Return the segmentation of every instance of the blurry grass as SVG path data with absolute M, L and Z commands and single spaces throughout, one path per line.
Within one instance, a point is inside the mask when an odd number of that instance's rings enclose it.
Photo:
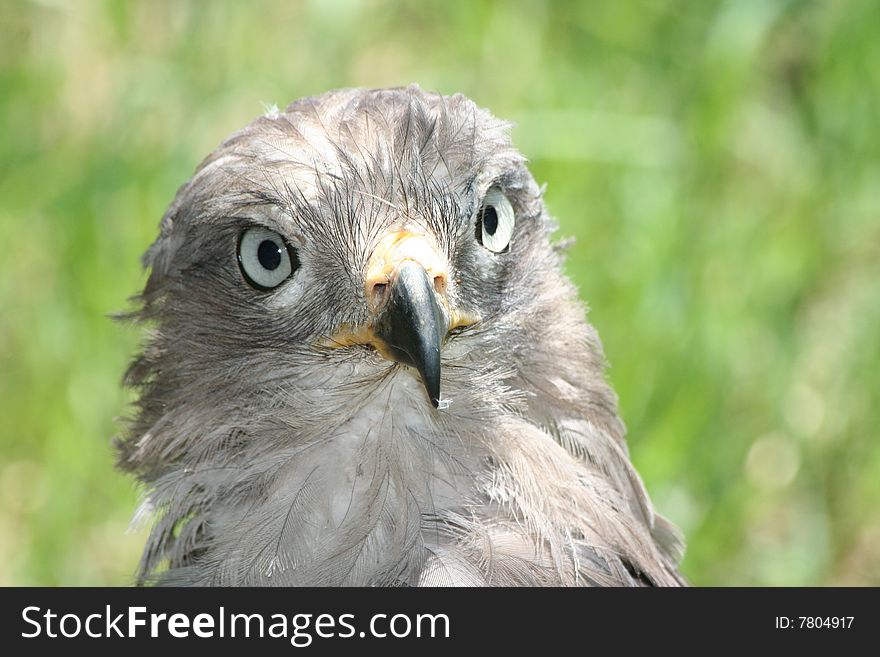
M 880 584 L 880 124 L 880 4 L 873 2 L 559 2 L 331 2 L 6 2 L 0 12 L 0 494 L 0 584 L 128 584 L 145 536 L 124 531 L 138 499 L 134 485 L 113 471 L 109 442 L 130 398 L 117 383 L 140 338 L 108 320 L 144 282 L 138 263 L 178 185 L 221 139 L 262 111 L 262 103 L 279 103 L 338 86 L 388 86 L 417 81 L 427 88 L 464 93 L 520 126 L 514 132 L 566 233 L 579 238 L 567 264 L 603 337 L 636 462 L 660 509 L 683 527 L 690 542 L 683 569 L 696 584 Z

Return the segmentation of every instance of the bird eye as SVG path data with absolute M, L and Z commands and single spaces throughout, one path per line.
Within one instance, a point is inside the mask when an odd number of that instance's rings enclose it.
M 477 215 L 476 234 L 477 240 L 485 247 L 491 251 L 497 253 L 505 252 L 508 248 L 513 232 L 515 221 L 515 215 L 510 202 L 500 190 L 494 188 L 489 190 Z
M 244 231 L 239 240 L 237 257 L 243 276 L 251 286 L 260 290 L 270 290 L 284 282 L 300 264 L 295 250 L 276 232 L 261 227 L 253 227 Z

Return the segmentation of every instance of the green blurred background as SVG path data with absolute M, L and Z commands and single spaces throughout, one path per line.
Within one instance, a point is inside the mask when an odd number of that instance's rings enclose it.
M 110 441 L 131 397 L 118 382 L 139 341 L 138 330 L 108 320 L 146 281 L 138 263 L 176 189 L 216 143 L 269 106 L 339 86 L 391 86 L 417 81 L 428 89 L 463 92 L 498 115 L 518 122 L 513 138 L 526 154 L 565 235 L 577 236 L 568 265 L 605 343 L 636 463 L 660 510 L 684 528 L 690 545 L 682 569 L 698 585 L 880 585 L 880 62 L 880 2 L 866 1 L 595 2 L 155 2 L 43 0 L 0 4 L 0 567 L 0 585 L 128 584 L 145 535 L 126 531 L 140 491 L 114 470 Z

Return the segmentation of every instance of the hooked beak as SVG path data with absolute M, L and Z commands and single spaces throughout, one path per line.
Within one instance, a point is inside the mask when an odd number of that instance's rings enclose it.
M 385 356 L 417 369 L 433 406 L 438 408 L 440 397 L 440 355 L 441 343 L 447 332 L 448 321 L 436 298 L 435 289 L 425 269 L 414 261 L 408 260 L 401 263 L 384 293 L 387 297 L 375 321 L 373 331 L 375 335 L 385 346 Z
M 452 307 L 447 297 L 448 273 L 446 263 L 425 235 L 403 230 L 386 235 L 379 241 L 367 264 L 364 281 L 364 288 L 369 314 L 367 323 L 360 326 L 343 326 L 329 339 L 328 346 L 340 348 L 355 344 L 369 344 L 385 359 L 414 368 L 418 373 L 432 405 L 438 409 L 440 401 L 441 369 L 440 354 L 443 342 L 451 329 L 472 325 L 478 320 L 475 316 Z

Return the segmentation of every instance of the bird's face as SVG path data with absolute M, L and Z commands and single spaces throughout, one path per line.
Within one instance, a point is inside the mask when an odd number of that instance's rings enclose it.
M 195 386 L 203 396 L 216 394 L 241 406 L 279 404 L 275 389 L 296 389 L 303 397 L 328 397 L 341 404 L 364 403 L 384 385 L 409 378 L 419 382 L 424 403 L 443 409 L 468 393 L 468 378 L 491 362 L 502 373 L 518 350 L 529 349 L 529 338 L 516 329 L 516 316 L 535 304 L 539 287 L 557 281 L 558 262 L 548 239 L 552 226 L 545 213 L 538 188 L 506 135 L 508 127 L 460 96 L 447 98 L 411 89 L 378 92 L 344 91 L 296 103 L 285 112 L 266 115 L 229 139 L 204 162 L 167 214 L 161 236 L 146 257 L 154 272 L 145 294 L 148 309 L 152 300 L 180 386 Z

